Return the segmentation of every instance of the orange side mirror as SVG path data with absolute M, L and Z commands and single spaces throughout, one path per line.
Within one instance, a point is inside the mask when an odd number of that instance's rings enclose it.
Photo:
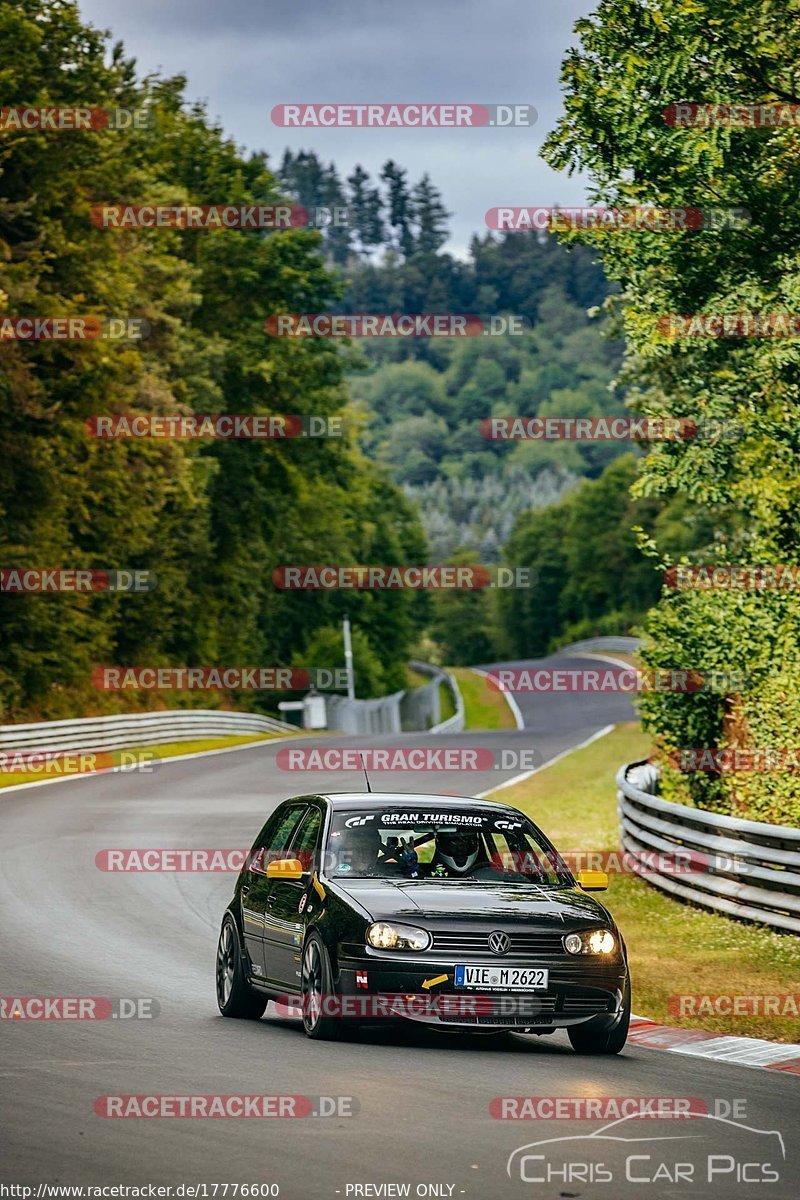
M 295 858 L 285 858 L 276 860 L 268 863 L 266 870 L 267 879 L 279 879 L 285 881 L 300 881 L 304 873 L 303 865 L 299 859 Z
M 606 872 L 586 870 L 578 872 L 577 877 L 578 884 L 583 890 L 590 891 L 602 891 L 608 889 L 608 876 Z

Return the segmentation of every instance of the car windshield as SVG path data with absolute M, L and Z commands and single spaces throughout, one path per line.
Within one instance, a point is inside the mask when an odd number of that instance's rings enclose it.
M 535 825 L 520 813 L 473 806 L 436 809 L 435 802 L 406 807 L 392 806 L 334 812 L 326 853 L 326 870 L 332 877 L 367 878 L 401 878 L 411 880 L 455 880 L 485 882 L 533 883 L 558 887 L 573 881 L 568 868 Z

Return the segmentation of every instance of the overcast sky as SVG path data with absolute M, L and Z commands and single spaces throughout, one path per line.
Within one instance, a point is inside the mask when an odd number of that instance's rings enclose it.
M 595 0 L 402 0 L 396 4 L 378 0 L 133 0 L 79 0 L 84 19 L 121 39 L 143 73 L 186 74 L 188 98 L 206 100 L 210 114 L 247 149 L 266 150 L 276 166 L 285 147 L 312 149 L 347 176 L 358 161 L 374 176 L 390 156 L 408 169 L 410 183 L 428 171 L 451 212 L 452 250 L 464 248 L 473 232 L 485 232 L 485 211 L 499 205 L 581 204 L 586 193 L 581 179 L 552 172 L 538 156 L 538 148 L 560 112 L 559 68 L 575 19 L 592 11 Z M 539 116 L 534 128 L 478 129 L 284 129 L 271 124 L 272 106 L 291 102 L 433 102 L 533 104 Z

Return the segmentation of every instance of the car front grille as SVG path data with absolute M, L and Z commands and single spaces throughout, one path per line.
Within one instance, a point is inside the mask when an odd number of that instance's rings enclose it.
M 564 949 L 561 933 L 543 933 L 506 931 L 510 939 L 510 946 L 506 956 L 528 956 L 540 959 L 568 958 Z M 447 931 L 432 931 L 432 939 L 431 952 L 491 955 L 492 960 L 496 957 L 489 948 L 488 939 L 491 929 L 484 932 L 449 930 Z
M 440 1022 L 464 1025 L 497 1024 L 529 1026 L 539 1024 L 551 1024 L 558 997 L 552 995 L 491 997 L 484 995 L 474 1000 L 471 1011 L 464 995 L 454 995 L 440 994 L 437 998 L 437 1014 Z
M 436 1011 L 439 1021 L 449 1024 L 523 1026 L 549 1025 L 559 1017 L 588 1017 L 614 1011 L 614 999 L 609 996 L 559 996 L 555 994 L 542 993 L 534 995 L 492 996 L 484 994 L 473 999 L 462 994 L 440 994 L 437 998 Z M 470 999 L 474 1000 L 472 1004 L 464 1003 Z
M 562 1004 L 561 1013 L 566 1016 L 589 1016 L 613 1011 L 614 1005 L 613 998 L 579 997 L 565 997 Z

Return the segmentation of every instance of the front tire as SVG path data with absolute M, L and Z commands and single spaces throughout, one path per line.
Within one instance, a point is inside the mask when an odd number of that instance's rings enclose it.
M 569 1027 L 567 1031 L 572 1046 L 578 1053 L 596 1055 L 600 1054 L 609 1055 L 620 1053 L 627 1041 L 631 1012 L 631 998 L 630 977 L 626 982 L 622 1009 L 615 1023 L 610 1026 L 602 1024 L 602 1018 L 595 1018 L 580 1025 Z
M 256 1020 L 263 1016 L 267 1003 L 267 998 L 260 995 L 251 988 L 246 979 L 238 934 L 233 918 L 227 913 L 222 924 L 217 952 L 216 967 L 216 987 L 218 1007 L 222 1015 L 226 1017 Z
M 304 1031 L 308 1037 L 317 1040 L 338 1040 L 343 1032 L 341 1019 L 327 1015 L 323 1012 L 324 1000 L 334 997 L 334 988 L 329 956 L 323 942 L 317 934 L 312 931 L 307 938 L 303 953 L 301 973 L 302 1017 Z

